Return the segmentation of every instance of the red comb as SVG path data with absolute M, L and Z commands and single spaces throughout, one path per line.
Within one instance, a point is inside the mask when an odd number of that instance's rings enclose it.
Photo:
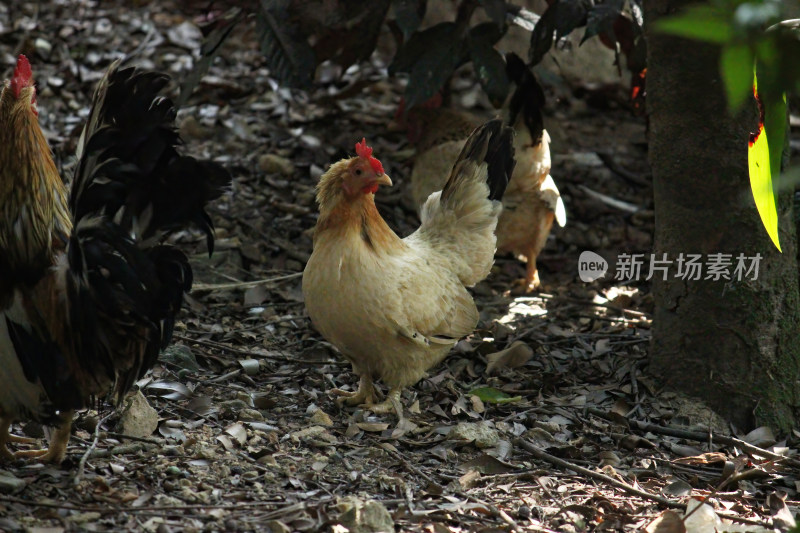
M 10 83 L 10 87 L 18 99 L 22 88 L 33 86 L 32 71 L 29 61 L 24 55 L 20 55 Z
M 379 175 L 383 175 L 384 171 L 382 164 L 378 159 L 372 157 L 373 149 L 366 145 L 365 137 L 361 139 L 363 140 L 360 143 L 356 143 L 355 150 L 358 156 L 363 158 L 367 158 L 374 172 Z

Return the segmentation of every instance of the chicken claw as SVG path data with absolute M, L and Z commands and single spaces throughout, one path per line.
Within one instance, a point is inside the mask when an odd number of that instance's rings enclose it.
M 11 419 L 3 417 L 4 418 L 0 418 L 0 460 L 12 461 L 29 456 L 29 452 L 11 452 L 6 446 L 7 443 L 12 443 L 31 444 L 36 442 L 36 440 L 31 438 L 13 435 L 8 432 L 11 424 Z
M 366 407 L 374 413 L 379 414 L 388 414 L 394 411 L 401 420 L 403 417 L 403 407 L 401 401 L 401 388 L 392 388 L 389 392 L 385 401 L 376 404 L 366 405 Z
M 338 396 L 337 403 L 345 403 L 351 406 L 363 404 L 371 405 L 375 403 L 375 390 L 371 378 L 367 376 L 361 375 L 358 390 L 354 392 L 346 391 L 336 388 L 330 390 L 330 392 Z

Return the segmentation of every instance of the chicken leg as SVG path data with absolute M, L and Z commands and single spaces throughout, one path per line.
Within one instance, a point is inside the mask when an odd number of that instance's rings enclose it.
M 354 392 L 341 390 L 337 388 L 331 389 L 330 392 L 340 397 L 337 402 L 343 402 L 348 405 L 353 406 L 362 404 L 371 405 L 375 403 L 375 391 L 371 377 L 363 373 L 360 377 L 358 390 Z
M 525 288 L 526 292 L 530 293 L 539 288 L 540 284 L 540 280 L 536 263 L 536 256 L 529 256 L 529 258 L 526 267 Z

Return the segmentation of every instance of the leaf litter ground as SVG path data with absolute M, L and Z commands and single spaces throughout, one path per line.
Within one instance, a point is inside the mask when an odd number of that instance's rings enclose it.
M 646 161 L 644 119 L 633 117 L 620 87 L 569 87 L 558 81 L 550 86 L 546 125 L 553 139 L 553 173 L 567 205 L 569 226 L 555 231 L 540 259 L 543 290 L 527 295 L 512 288 L 525 266 L 510 257 L 499 258 L 492 276 L 473 290 L 482 315 L 477 333 L 460 342 L 447 360 L 404 394 L 405 420 L 338 406 L 325 391 L 356 386 L 357 379 L 331 346 L 314 331 L 304 311 L 299 276 L 311 250 L 310 232 L 315 222 L 314 183 L 329 163 L 351 154 L 354 142 L 365 135 L 397 185 L 376 196 L 382 214 L 401 236 L 410 233 L 418 222 L 406 186 L 414 154 L 401 131 L 389 127 L 403 88 L 386 77 L 382 54 L 337 78 L 331 77 L 311 94 L 279 89 L 269 80 L 249 25 L 237 30 L 178 118 L 190 153 L 223 161 L 236 176 L 231 193 L 212 207 L 218 237 L 215 254 L 208 259 L 199 235 L 186 233 L 178 239 L 192 252 L 197 282 L 176 330 L 175 343 L 139 385 L 155 413 L 138 404 L 123 414 L 104 404 L 76 419 L 66 464 L 58 467 L 18 463 L 0 469 L 0 530 L 293 531 L 519 531 L 681 531 L 684 508 L 708 502 L 685 521 L 690 531 L 726 516 L 741 528 L 787 529 L 798 509 L 796 435 L 780 441 L 765 427 L 743 436 L 694 403 L 660 390 L 647 368 L 652 302 L 646 283 L 621 284 L 612 279 L 618 253 L 649 253 L 652 242 L 652 196 Z M 0 52 L 7 66 L 20 51 L 33 57 L 43 126 L 66 177 L 94 83 L 120 51 L 139 49 L 138 64 L 183 77 L 190 71 L 200 37 L 191 19 L 201 11 L 179 10 L 169 2 L 130 8 L 108 2 L 56 2 L 0 8 Z M 612 261 L 607 279 L 586 285 L 577 278 L 577 257 L 586 248 Z M 490 116 L 471 73 L 460 71 L 453 83 L 456 104 Z M 120 420 L 141 419 L 147 433 L 132 439 L 120 434 Z M 43 429 L 28 423 L 13 430 L 39 438 Z

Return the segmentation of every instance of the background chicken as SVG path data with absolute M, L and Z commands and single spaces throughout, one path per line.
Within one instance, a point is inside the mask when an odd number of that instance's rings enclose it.
M 501 206 L 499 202 L 514 166 L 512 132 L 496 119 L 476 130 L 467 140 L 442 190 L 430 196 L 421 210 L 421 227 L 411 235 L 401 240 L 379 215 L 373 197 L 380 185 L 392 185 L 382 166 L 362 140 L 356 147 L 358 156 L 336 162 L 321 178 L 316 191 L 320 212 L 314 236 L 314 249 L 303 275 L 303 291 L 308 312 L 316 328 L 352 363 L 354 372 L 361 377 L 357 393 L 334 392 L 347 396 L 350 404 L 366 403 L 374 411 L 389 411 L 393 406 L 401 418 L 400 389 L 418 381 L 428 369 L 440 362 L 459 339 L 473 331 L 480 315 L 467 288 L 483 279 L 491 270 L 496 241 L 494 232 Z M 391 388 L 388 400 L 376 406 L 372 379 L 381 378 Z
M 96 90 L 91 112 L 79 143 L 78 162 L 69 198 L 38 123 L 35 90 L 30 64 L 20 55 L 13 77 L 0 92 L 0 365 L 0 456 L 6 459 L 38 455 L 42 461 L 62 461 L 69 437 L 73 410 L 85 407 L 92 398 L 113 391 L 119 399 L 156 360 L 160 350 L 170 342 L 174 319 L 192 282 L 192 271 L 183 252 L 162 242 L 170 233 L 193 224 L 205 232 L 210 252 L 213 244 L 212 223 L 204 208 L 208 201 L 219 196 L 231 178 L 221 166 L 179 155 L 174 148 L 180 141 L 173 124 L 176 112 L 171 100 L 157 96 L 167 82 L 166 76 L 112 66 Z M 9 452 L 6 442 L 25 440 L 7 433 L 14 419 L 30 419 L 57 426 L 48 450 Z
M 515 86 L 504 108 L 505 121 L 516 133 L 514 142 L 516 166 L 503 200 L 504 208 L 496 229 L 498 252 L 510 252 L 527 260 L 527 270 L 524 282 L 527 291 L 537 288 L 540 282 L 535 260 L 544 246 L 555 218 L 562 227 L 566 224 L 566 213 L 558 189 L 549 173 L 551 165 L 549 146 L 550 138 L 543 126 L 542 110 L 545 100 L 543 91 L 523 61 L 514 54 L 507 54 L 507 73 Z M 419 108 L 409 111 L 407 123 L 411 140 L 417 142 L 417 156 L 411 176 L 411 192 L 416 205 L 421 205 L 431 193 L 441 189 L 450 166 L 460 152 L 468 135 L 481 120 L 468 113 L 447 108 L 438 108 L 442 98 L 436 97 Z

